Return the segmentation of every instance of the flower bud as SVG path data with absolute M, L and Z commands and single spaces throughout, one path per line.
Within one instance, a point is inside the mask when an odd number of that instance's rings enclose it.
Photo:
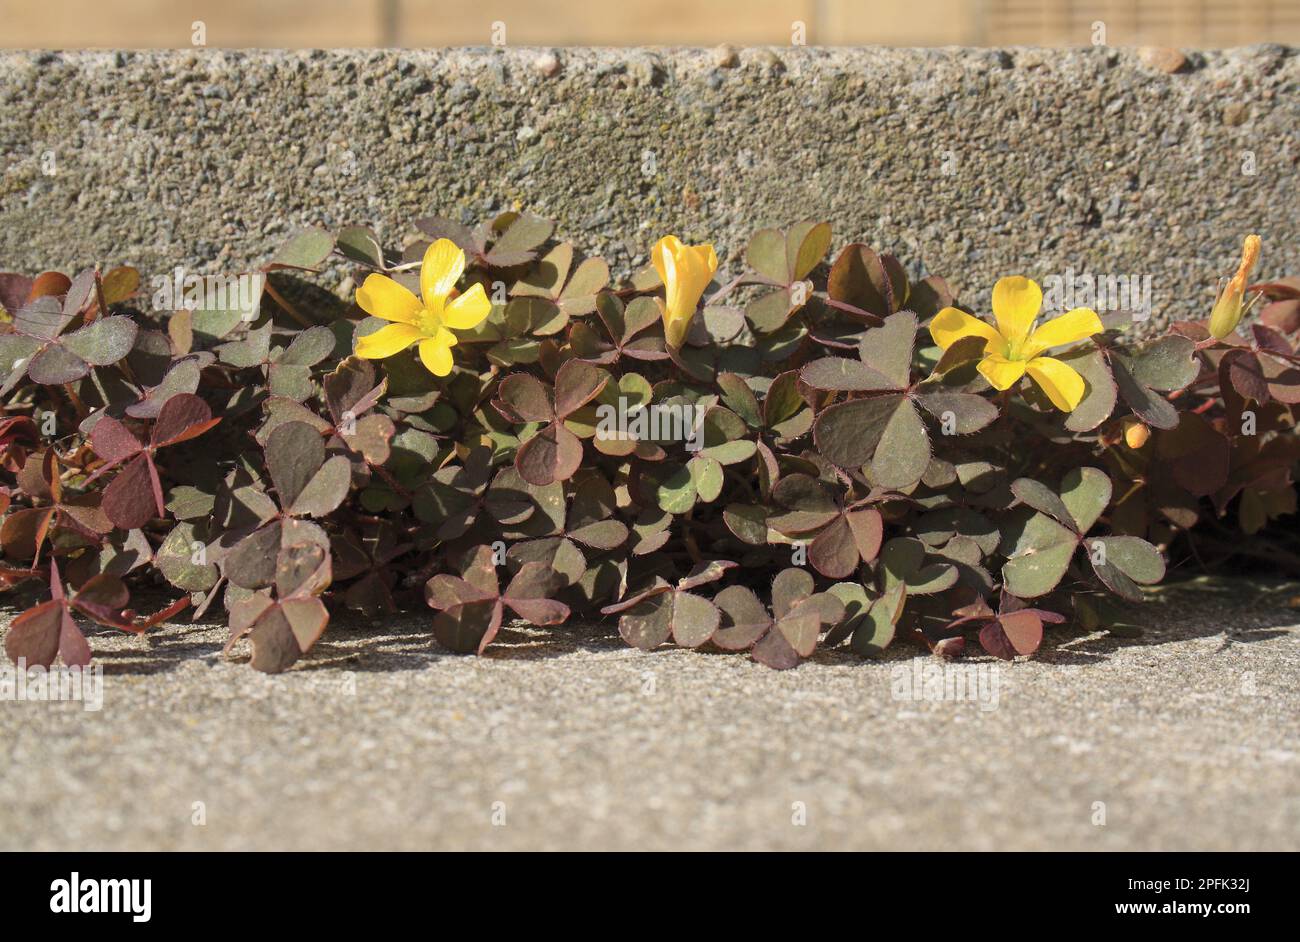
M 1209 332 L 1217 339 L 1222 339 L 1234 331 L 1242 318 L 1244 294 L 1250 274 L 1260 255 L 1261 241 L 1258 235 L 1247 235 L 1244 241 L 1241 262 L 1236 272 L 1216 301 L 1209 322 Z
M 696 312 L 701 298 L 717 269 L 718 260 L 712 244 L 693 246 L 684 245 L 674 236 L 669 235 L 659 240 L 652 249 L 651 262 L 667 289 L 663 314 L 667 343 L 673 347 L 679 347 L 684 343 L 690 322 Z
M 1138 450 L 1146 443 L 1150 435 L 1150 428 L 1139 420 L 1131 417 L 1124 419 L 1122 424 L 1124 441 L 1130 449 Z

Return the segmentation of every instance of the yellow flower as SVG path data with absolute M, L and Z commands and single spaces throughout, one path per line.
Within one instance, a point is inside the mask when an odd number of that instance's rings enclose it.
M 1234 331 L 1241 320 L 1243 312 L 1242 305 L 1245 290 L 1250 274 L 1258 259 L 1261 247 L 1261 241 L 1259 235 L 1247 235 L 1244 241 L 1241 262 L 1235 274 L 1216 302 L 1212 310 L 1209 325 L 1210 333 L 1217 339 L 1222 339 Z
M 1085 391 L 1085 381 L 1074 369 L 1062 361 L 1042 354 L 1049 349 L 1077 342 L 1102 331 L 1103 327 L 1097 314 L 1089 308 L 1076 308 L 1033 329 L 1042 303 L 1042 291 L 1036 282 L 1021 276 L 1000 278 L 992 291 L 992 308 L 997 324 L 996 328 L 951 306 L 941 310 L 930 323 L 930 334 L 943 350 L 964 337 L 977 336 L 986 340 L 978 370 L 995 389 L 1007 390 L 1027 373 L 1059 410 L 1070 412 L 1077 407 Z
M 1122 426 L 1124 441 L 1130 449 L 1135 450 L 1141 449 L 1150 437 L 1150 428 L 1141 421 L 1132 417 L 1126 417 L 1122 422 Z
M 451 241 L 444 238 L 431 243 L 424 256 L 420 273 L 421 298 L 391 278 L 377 273 L 369 275 L 356 294 L 356 303 L 369 315 L 394 322 L 357 340 L 354 352 L 364 359 L 380 359 L 394 355 L 418 342 L 420 360 L 435 376 L 447 376 L 451 371 L 453 362 L 451 350 L 458 342 L 451 329 L 468 330 L 477 326 L 490 314 L 491 304 L 481 284 L 476 284 L 463 294 L 456 296 L 455 286 L 465 268 L 465 253 Z
M 660 239 L 652 249 L 651 258 L 653 266 L 666 287 L 666 299 L 664 313 L 665 333 L 670 346 L 680 347 L 684 341 L 691 320 L 695 313 L 702 295 L 717 269 L 718 261 L 714 248 L 711 244 L 684 246 L 677 237 L 670 235 Z

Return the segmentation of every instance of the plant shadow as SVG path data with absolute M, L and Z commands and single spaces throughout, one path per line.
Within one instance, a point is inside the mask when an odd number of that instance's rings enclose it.
M 431 631 L 429 618 L 404 614 L 384 621 L 381 628 L 350 611 L 337 616 L 309 654 L 290 669 L 294 672 L 341 670 L 365 672 L 420 670 L 440 661 L 465 657 L 442 648 Z M 81 625 L 106 676 L 159 674 L 173 671 L 190 662 L 247 664 L 252 650 L 247 639 L 236 643 L 228 655 L 225 651 L 229 630 L 216 618 L 206 618 L 197 624 L 170 623 L 138 637 L 87 623 Z M 627 650 L 612 624 L 578 622 L 542 629 L 521 622 L 504 625 L 484 657 L 500 661 L 531 661 L 584 653 L 607 655 Z M 0 621 L 18 611 L 0 609 Z
M 1132 620 L 1145 626 L 1135 637 L 1070 625 L 1050 626 L 1035 659 L 1044 664 L 1067 666 L 1098 665 L 1122 649 L 1220 637 L 1220 649 L 1277 638 L 1293 632 L 1300 619 L 1300 585 L 1288 582 L 1198 577 L 1161 586 L 1146 606 L 1135 607 Z M 310 654 L 291 668 L 295 673 L 337 670 L 376 672 L 421 670 L 443 660 L 466 656 L 444 650 L 433 636 L 430 617 L 412 612 L 375 621 L 352 612 L 339 613 Z M 249 641 L 238 642 L 227 656 L 225 649 L 228 632 L 218 612 L 195 623 L 172 622 L 138 637 L 80 621 L 106 676 L 150 675 L 174 671 L 191 662 L 246 664 L 250 654 Z M 618 635 L 616 618 L 572 622 L 543 629 L 516 621 L 503 626 L 484 658 L 499 662 L 527 662 L 578 655 L 640 657 L 642 653 L 627 647 Z M 865 663 L 844 643 L 833 649 L 818 649 L 809 662 L 828 667 Z M 922 645 L 901 637 L 875 662 L 892 663 L 926 654 Z M 691 657 L 737 655 L 707 646 L 694 651 L 666 648 L 659 652 Z M 23 610 L 14 599 L 0 606 L 0 625 Z M 983 658 L 977 644 L 968 644 L 969 656 Z
M 1300 585 L 1289 581 L 1199 576 L 1167 583 L 1152 591 L 1149 603 L 1132 607 L 1133 619 L 1142 629 L 1133 635 L 1103 630 L 1090 630 L 1068 623 L 1050 628 L 1035 658 L 1043 663 L 1076 666 L 1098 663 L 1122 649 L 1157 646 L 1168 643 L 1221 637 L 1220 652 L 1238 644 L 1249 644 L 1289 635 L 1300 623 Z

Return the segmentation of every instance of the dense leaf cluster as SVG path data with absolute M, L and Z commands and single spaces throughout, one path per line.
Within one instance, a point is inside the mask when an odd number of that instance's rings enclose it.
M 1078 407 L 1063 413 L 1030 381 L 995 391 L 977 368 L 985 344 L 977 336 L 940 350 L 927 327 L 948 306 L 987 317 L 987 301 L 958 304 L 943 278 L 910 279 L 898 259 L 854 243 L 832 255 L 830 226 L 811 222 L 756 233 L 738 278 L 711 286 L 697 312 L 674 315 L 680 346 L 665 336 L 664 284 L 651 267 L 616 286 L 603 259 L 583 258 L 540 217 L 508 212 L 473 230 L 439 218 L 418 221 L 423 236 L 392 257 L 365 228 L 300 233 L 237 291 L 156 292 L 132 269 L 0 276 L 0 509 L 1 583 L 27 606 L 5 634 L 7 654 L 30 664 L 85 664 L 92 656 L 77 620 L 138 633 L 190 606 L 195 617 L 226 609 L 232 645 L 247 637 L 255 669 L 281 672 L 313 648 L 334 612 L 348 608 L 374 618 L 415 607 L 427 611 L 435 639 L 454 651 L 483 653 L 508 617 L 543 625 L 610 617 L 627 643 L 649 651 L 664 644 L 743 651 L 772 668 L 792 668 L 818 648 L 847 643 L 861 655 L 876 655 L 901 633 L 953 657 L 972 639 L 1001 659 L 1034 652 L 1048 622 L 1122 627 L 1128 619 L 1109 599 L 1136 601 L 1165 575 L 1167 551 L 1198 522 L 1232 519 L 1249 535 L 1296 508 L 1299 285 L 1294 279 L 1251 287 L 1269 302 L 1250 328 L 1216 340 L 1202 320 L 1177 321 L 1164 337 L 1133 341 L 1126 313 L 1104 317 L 1105 330 L 1054 354 L 1086 381 Z M 381 360 L 356 357 L 356 340 L 385 326 L 305 278 L 342 260 L 361 278 L 377 271 L 418 293 L 420 258 L 437 238 L 463 249 L 466 267 L 453 294 L 480 283 L 493 304 L 487 320 L 456 337 L 451 375 L 433 376 L 413 347 Z M 148 616 L 130 610 L 127 585 L 160 599 Z

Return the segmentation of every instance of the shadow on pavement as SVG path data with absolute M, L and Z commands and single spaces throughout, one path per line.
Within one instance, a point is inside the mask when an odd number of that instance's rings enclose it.
M 1047 664 L 1079 667 L 1102 662 L 1118 650 L 1200 638 L 1222 637 L 1221 650 L 1285 635 L 1300 621 L 1300 584 L 1283 582 L 1199 577 L 1163 586 L 1154 593 L 1152 602 L 1135 613 L 1134 620 L 1145 626 L 1139 635 L 1125 636 L 1066 625 L 1051 627 L 1035 659 Z M 420 614 L 404 614 L 375 623 L 353 613 L 340 614 L 307 658 L 292 669 L 298 671 L 347 670 L 373 672 L 419 670 L 442 659 L 463 657 L 441 649 L 430 630 L 430 619 Z M 164 625 L 139 638 L 83 622 L 83 628 L 106 675 L 148 675 L 174 670 L 189 662 L 221 663 L 227 632 L 217 616 L 193 625 L 181 622 Z M 625 646 L 619 637 L 615 618 L 597 622 L 576 622 L 542 630 L 522 623 L 504 626 L 485 657 L 495 662 L 525 662 L 580 654 L 641 656 Z M 825 666 L 860 663 L 860 659 L 843 645 L 817 651 L 810 662 Z M 924 647 L 899 638 L 879 660 L 886 662 L 902 661 L 924 654 Z M 736 657 L 732 651 L 664 649 L 658 656 L 705 657 Z M 238 644 L 229 660 L 242 663 L 248 656 L 248 642 Z M 22 610 L 20 604 L 0 608 L 0 619 L 6 620 Z

